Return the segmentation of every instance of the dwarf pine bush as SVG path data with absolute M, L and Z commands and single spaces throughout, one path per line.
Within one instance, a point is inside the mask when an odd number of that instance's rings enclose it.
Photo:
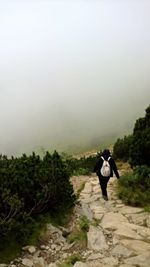
M 24 232 L 30 234 L 30 230 L 26 229 L 25 225 L 31 225 L 30 220 L 36 219 L 36 215 L 46 212 L 52 213 L 64 209 L 66 210 L 73 206 L 76 198 L 73 191 L 73 187 L 70 181 L 70 174 L 65 163 L 56 151 L 51 155 L 48 151 L 42 160 L 35 152 L 32 155 L 28 156 L 24 154 L 19 158 L 13 158 L 9 159 L 5 156 L 0 155 L 0 234 L 1 238 L 8 235 L 11 231 L 15 231 L 19 235 Z
M 120 177 L 118 184 L 118 196 L 127 204 L 129 204 L 135 206 L 139 206 L 144 207 L 149 205 L 150 203 L 150 167 L 143 165 L 144 166 L 140 166 L 136 167 L 134 171 L 129 173 L 124 174 L 122 177 Z

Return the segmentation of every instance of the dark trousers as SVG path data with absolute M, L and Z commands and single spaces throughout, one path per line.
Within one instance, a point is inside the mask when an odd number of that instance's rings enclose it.
M 107 177 L 99 176 L 99 181 L 102 193 L 102 195 L 107 197 L 107 184 L 110 178 L 111 177 Z

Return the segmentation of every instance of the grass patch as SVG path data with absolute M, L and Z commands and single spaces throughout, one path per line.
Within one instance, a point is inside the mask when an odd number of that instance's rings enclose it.
M 127 172 L 130 172 L 132 170 L 130 164 L 127 162 L 120 161 L 116 161 L 116 162 L 118 169 L 122 169 Z
M 101 221 L 100 219 L 93 218 L 95 219 L 93 220 L 92 225 L 96 227 L 100 225 Z
M 148 205 L 144 208 L 145 212 L 149 212 L 150 214 L 150 205 Z
M 76 195 L 77 197 L 78 199 L 80 195 L 80 194 L 84 188 L 85 186 L 86 181 L 85 183 L 85 181 L 83 182 L 82 183 L 77 191 Z
M 80 230 L 79 226 L 75 226 L 73 230 L 67 238 L 69 242 L 70 243 L 77 242 L 81 242 L 86 245 L 87 240 L 87 236 L 85 232 Z
M 73 171 L 73 175 L 75 176 L 84 175 L 90 175 L 91 173 L 88 168 L 78 168 L 78 169 Z
M 79 225 L 81 230 L 84 232 L 88 232 L 89 230 L 89 221 L 86 216 L 82 216 L 79 221 Z
M 61 267 L 72 267 L 77 261 L 81 261 L 82 259 L 80 255 L 78 254 L 74 254 L 76 255 L 73 255 L 69 257 L 65 260 L 63 260 L 65 261 L 57 266 Z
M 87 243 L 87 233 L 89 229 L 89 222 L 86 216 L 82 216 L 79 221 L 77 225 L 76 224 L 74 228 L 68 237 L 67 238 L 70 244 L 71 243 L 76 242 L 80 243 L 83 247 L 86 247 Z

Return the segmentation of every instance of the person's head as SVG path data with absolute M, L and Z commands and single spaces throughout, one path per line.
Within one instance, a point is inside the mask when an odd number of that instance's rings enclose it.
M 104 149 L 102 152 L 102 156 L 109 157 L 110 157 L 111 153 L 110 153 L 109 149 Z

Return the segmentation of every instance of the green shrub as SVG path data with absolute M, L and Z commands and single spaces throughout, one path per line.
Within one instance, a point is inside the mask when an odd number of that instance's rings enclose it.
M 140 165 L 145 165 L 150 166 L 150 106 L 146 109 L 146 113 L 144 118 L 141 118 L 136 121 L 133 132 L 132 142 L 130 152 L 130 161 L 131 165 L 135 166 Z
M 145 165 L 150 166 L 150 115 L 150 105 L 146 110 L 146 112 L 145 117 L 136 120 L 132 134 L 128 136 L 126 136 L 122 139 L 118 139 L 114 145 L 113 151 L 113 155 L 115 159 L 119 159 L 124 161 L 128 161 L 132 167 L 140 165 Z
M 24 154 L 19 158 L 13 158 L 9 159 L 5 156 L 0 156 L 0 236 L 1 238 L 7 235 L 12 231 L 17 233 L 18 239 L 29 236 L 31 233 L 30 225 L 32 220 L 36 220 L 36 215 L 48 212 L 53 213 L 57 211 L 65 209 L 66 211 L 72 207 L 75 203 L 76 198 L 74 194 L 73 187 L 70 181 L 70 173 L 67 168 L 67 166 L 59 154 L 55 151 L 52 155 L 47 152 L 42 159 L 34 153 L 28 157 Z
M 113 150 L 113 155 L 114 159 L 116 159 L 121 160 L 125 162 L 129 160 L 130 154 L 130 149 L 132 141 L 132 135 L 128 135 L 130 136 L 126 136 L 122 139 L 118 139 L 114 145 Z
M 129 204 L 135 206 L 139 206 L 144 207 L 149 205 L 150 203 L 150 168 L 146 166 L 139 166 L 131 173 L 127 173 L 121 177 L 120 178 L 118 184 L 118 196 L 127 204 Z
M 67 168 L 71 175 L 88 175 L 93 172 L 93 169 L 95 165 L 98 158 L 98 155 L 95 156 L 83 157 L 79 159 L 74 158 L 70 157 L 66 158 L 66 156 L 65 157 L 66 159 L 65 162 L 67 166 Z

